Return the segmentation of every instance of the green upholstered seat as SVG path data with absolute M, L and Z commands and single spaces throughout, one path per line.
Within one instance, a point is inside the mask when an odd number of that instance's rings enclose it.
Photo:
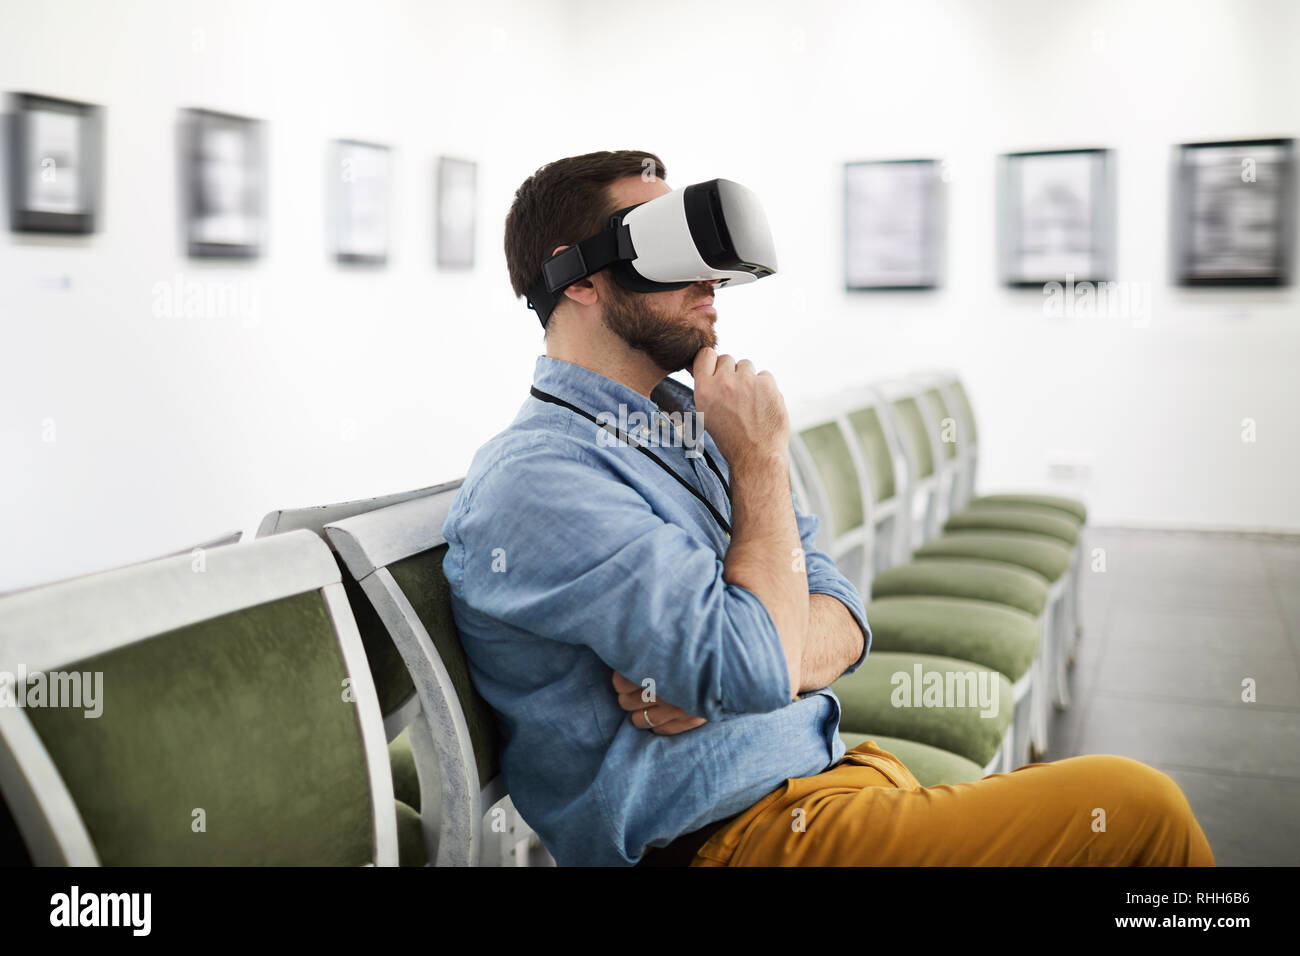
M 946 750 L 985 768 L 998 752 L 1015 714 L 1011 681 L 995 670 L 964 660 L 921 654 L 872 651 L 858 670 L 837 680 L 831 688 L 841 701 L 840 733 L 884 733 Z M 926 706 L 925 688 L 939 684 L 944 691 L 951 682 L 953 695 L 932 695 L 928 702 L 950 706 Z M 978 698 L 981 681 L 990 703 L 996 698 L 996 706 L 982 707 Z M 918 668 L 921 706 L 917 706 Z M 956 696 L 959 689 L 965 698 Z
M 421 820 L 418 812 L 399 798 L 395 803 L 396 810 L 399 856 L 399 866 L 424 866 L 428 861 Z
M 1002 503 L 977 499 L 969 502 L 964 510 L 967 512 L 975 510 L 1009 510 L 1022 513 L 1048 516 L 1068 521 L 1078 530 L 1082 530 L 1084 523 L 1074 513 L 1047 506 L 1027 503 Z
M 418 773 L 414 756 L 411 747 L 408 730 L 404 728 L 401 733 L 389 743 L 388 748 L 395 795 L 396 799 L 407 804 L 418 813 L 421 807 Z
M 869 603 L 865 609 L 872 632 L 872 648 L 876 650 L 905 652 L 946 656 L 994 668 L 1015 682 L 1028 672 L 1038 652 L 1042 628 L 1036 618 L 1021 610 L 990 602 L 939 596 L 915 597 L 884 597 Z
M 920 560 L 935 558 L 972 558 L 1006 562 L 1035 571 L 1050 582 L 1058 581 L 1070 567 L 1071 549 L 1058 539 L 1028 532 L 952 531 L 926 542 L 914 552 L 913 559 Z
M 995 505 L 999 506 L 1032 505 L 1051 508 L 1066 512 L 1082 523 L 1086 523 L 1087 517 L 1086 505 L 1080 500 L 1068 497 L 1042 494 L 1029 494 L 1008 493 L 977 496 L 970 501 L 970 506 Z
M 107 702 L 99 719 L 85 719 L 80 708 L 29 708 L 25 711 L 81 815 L 102 865 L 361 865 L 374 860 L 376 851 L 371 789 L 357 708 L 345 694 L 347 673 L 331 616 L 320 591 L 310 591 L 207 619 L 62 666 L 65 671 L 102 672 Z
M 950 517 L 945 525 L 945 531 L 983 530 L 1026 532 L 1040 534 L 1059 539 L 1068 546 L 1073 547 L 1078 541 L 1079 527 L 1076 522 L 1066 517 L 1014 509 L 984 506 L 965 510 Z
M 981 779 L 985 776 L 983 767 L 968 759 L 939 748 L 909 740 L 882 735 L 847 732 L 841 731 L 840 735 L 847 748 L 851 749 L 868 740 L 898 758 L 923 787 L 969 782 Z
M 913 466 L 916 472 L 915 479 L 926 479 L 935 472 L 935 464 L 927 427 L 922 413 L 916 400 L 910 397 L 905 397 L 892 402 L 902 433 L 910 445 L 914 459 Z
M 869 478 L 875 502 L 881 502 L 893 498 L 896 486 L 892 455 L 882 423 L 875 407 L 869 406 L 848 413 L 848 419 L 861 448 L 869 470 Z
M 865 516 L 859 482 L 848 443 L 837 423 L 829 422 L 800 431 L 799 436 L 816 463 L 817 472 L 827 496 L 831 515 L 821 517 L 830 519 L 832 533 L 837 537 L 864 524 Z
M 456 630 L 451 608 L 449 587 L 442 568 L 443 557 L 448 547 L 444 544 L 388 565 L 388 570 L 424 626 L 453 684 L 466 721 L 476 761 L 480 785 L 485 786 L 499 774 L 500 740 L 494 714 L 489 706 L 475 690 L 470 677 L 467 660 Z
M 381 713 L 387 716 L 395 711 L 416 692 L 409 672 L 388 631 L 359 584 L 345 569 L 341 569 L 342 583 L 355 619 L 378 696 Z
M 908 596 L 946 596 L 993 602 L 1020 609 L 1035 617 L 1042 614 L 1048 600 L 1049 584 L 1043 576 L 1020 566 L 999 561 L 952 558 L 930 558 L 889 568 L 879 573 L 872 581 L 871 592 L 873 598 Z

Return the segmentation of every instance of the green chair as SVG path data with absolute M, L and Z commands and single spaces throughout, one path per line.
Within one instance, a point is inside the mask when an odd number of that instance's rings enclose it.
M 378 698 L 336 566 L 323 542 L 301 532 L 206 552 L 200 564 L 187 553 L 20 592 L 0 599 L 0 672 L 46 675 L 48 687 L 61 686 L 60 706 L 0 707 L 0 788 L 36 865 L 398 865 L 398 822 Z
M 980 776 L 1017 767 L 1008 744 L 1015 712 L 1011 682 L 995 669 L 941 655 L 873 650 L 858 670 L 837 680 L 831 687 L 841 702 L 841 733 L 881 733 L 947 751 L 982 768 Z
M 1078 563 L 1078 539 L 1068 544 L 1065 516 L 1041 516 L 1036 526 L 1030 516 L 1019 516 L 1010 527 L 984 527 L 998 523 L 996 514 L 944 532 L 954 488 L 960 479 L 958 441 L 962 431 L 924 379 L 910 379 L 881 386 L 877 412 L 895 434 L 907 466 L 903 491 L 904 511 L 912 522 L 906 534 L 915 562 L 936 558 L 990 561 L 1019 566 L 1044 578 L 1049 591 L 1043 667 L 1057 707 L 1064 708 L 1069 705 L 1067 664 L 1069 623 L 1076 605 L 1073 585 L 1078 581 L 1072 570 Z M 1045 742 L 1046 708 L 1040 716 L 1040 739 Z
M 1011 508 L 1023 513 L 1033 513 L 1065 518 L 1075 524 L 1081 533 L 1087 521 L 1087 507 L 1081 500 L 1065 496 L 1022 492 L 974 495 L 978 457 L 978 430 L 969 396 L 959 377 L 949 371 L 938 376 L 941 393 L 947 397 L 949 407 L 956 413 L 959 435 L 960 467 L 951 509 L 954 514 L 991 509 L 1000 511 Z M 1077 547 L 1071 585 L 1068 592 L 1071 626 L 1067 635 L 1069 661 L 1073 660 L 1082 631 L 1080 599 L 1080 583 L 1083 561 L 1081 541 Z
M 853 733 L 841 731 L 840 736 L 847 749 L 852 749 L 865 741 L 870 740 L 882 749 L 898 757 L 923 787 L 957 784 L 976 781 L 987 775 L 977 763 L 942 749 L 900 738 L 874 734 Z
M 423 721 L 420 702 L 408 668 L 369 598 L 335 553 L 347 597 L 354 615 L 378 693 L 388 740 L 395 788 L 405 809 L 400 812 L 401 865 L 424 865 L 437 857 L 440 787 L 436 755 L 426 731 L 411 732 L 412 725 Z M 405 502 L 457 490 L 461 483 L 459 479 L 441 484 L 387 495 L 323 505 L 271 511 L 262 519 L 256 537 L 261 538 L 296 530 L 309 530 L 332 547 L 323 529 L 327 523 Z M 410 839 L 415 832 L 422 834 L 421 840 Z
M 459 483 L 438 491 L 374 511 L 332 521 L 323 528 L 348 573 L 369 603 L 413 681 L 421 718 L 407 728 L 419 771 L 421 799 L 440 808 L 436 816 L 421 812 L 426 827 L 436 825 L 436 865 L 528 865 L 530 854 L 549 857 L 509 800 L 499 762 L 501 744 L 494 713 L 474 689 L 451 611 L 449 589 L 441 567 L 447 547 L 441 530 Z M 437 768 L 437 790 L 430 800 L 424 767 Z
M 866 495 L 868 465 L 846 436 L 852 426 L 830 406 L 800 409 L 791 440 L 792 463 L 797 493 L 821 519 L 817 542 L 861 592 L 873 596 L 866 609 L 875 650 L 911 651 L 965 660 L 1001 670 L 1011 682 L 1018 712 L 1012 729 L 1014 766 L 1045 749 L 1040 699 L 1035 690 L 1035 674 L 1042 670 L 1039 654 L 1041 623 L 1027 612 L 975 598 L 960 602 L 960 626 L 952 621 L 949 607 L 939 607 L 932 596 L 895 596 L 882 603 L 871 590 L 876 531 L 868 509 L 870 495 Z M 928 630 L 938 622 L 944 626 Z M 870 730 L 885 729 L 872 724 Z
M 974 472 L 975 455 L 965 453 L 971 424 L 960 410 L 970 404 L 947 386 L 956 378 L 931 374 L 912 377 L 919 405 L 936 457 L 942 457 L 933 526 L 926 537 L 931 540 L 939 532 L 958 532 L 1027 533 L 1055 539 L 1071 550 L 1071 564 L 1062 589 L 1062 604 L 1052 642 L 1056 703 L 1063 708 L 1069 704 L 1068 670 L 1079 634 L 1079 570 L 1082 565 L 1081 519 L 1072 511 L 1049 507 L 1040 502 L 1052 500 L 1051 496 L 1012 496 L 967 507 L 962 493 L 971 486 L 967 475 Z M 1030 499 L 1013 503 L 1016 497 Z

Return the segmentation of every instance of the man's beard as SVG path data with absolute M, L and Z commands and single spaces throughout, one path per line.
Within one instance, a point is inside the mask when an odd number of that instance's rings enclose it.
M 609 291 L 602 312 L 602 321 L 607 328 L 626 342 L 629 347 L 642 351 L 659 367 L 670 373 L 690 368 L 700 348 L 716 346 L 716 335 L 711 325 L 701 328 L 691 324 L 687 316 L 655 310 L 646 296 L 626 291 L 611 278 L 607 285 Z

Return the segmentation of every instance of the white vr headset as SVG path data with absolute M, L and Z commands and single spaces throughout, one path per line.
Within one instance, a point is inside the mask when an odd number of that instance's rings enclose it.
M 647 293 L 679 289 L 700 281 L 717 281 L 722 285 L 752 282 L 777 271 L 774 246 L 766 217 L 755 193 L 740 184 L 724 179 L 716 179 L 675 190 L 649 201 L 614 212 L 604 230 L 555 254 L 542 265 L 541 275 L 527 292 L 528 307 L 536 312 L 544 327 L 567 287 L 607 267 L 617 283 L 629 291 Z

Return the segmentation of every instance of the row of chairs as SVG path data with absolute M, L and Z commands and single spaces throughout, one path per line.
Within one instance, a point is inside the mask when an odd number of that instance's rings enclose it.
M 441 528 L 459 481 L 389 496 L 268 514 L 250 543 L 233 536 L 208 547 L 0 597 L 0 673 L 46 673 L 47 692 L 102 675 L 101 716 L 68 706 L 0 707 L 0 789 L 32 862 L 47 864 L 226 864 L 525 865 L 550 859 L 511 805 L 501 774 L 495 717 L 473 688 L 450 611 Z M 1020 740 L 1007 717 L 980 717 L 978 708 L 891 708 L 892 677 L 915 667 L 959 677 L 982 671 L 1005 699 L 1040 703 L 1046 675 L 1038 648 L 1064 639 L 1072 556 L 1048 586 L 1045 566 L 1029 567 L 1057 547 L 1038 530 L 991 530 L 1005 513 L 1040 518 L 1074 502 L 971 498 L 977 449 L 973 420 L 959 382 L 950 379 L 856 396 L 820 419 L 805 418 L 792 441 L 792 490 L 822 518 L 822 545 L 871 599 L 872 651 L 862 669 L 834 686 L 844 704 L 843 735 L 848 746 L 868 735 L 900 756 L 923 784 L 959 782 L 1014 763 Z M 957 421 L 957 442 L 946 441 L 949 420 Z M 963 525 L 980 508 L 986 524 Z
M 897 744 L 896 752 L 925 784 L 962 782 L 1045 756 L 1051 706 L 1068 707 L 1070 668 L 1080 633 L 1078 592 L 1085 505 L 1069 497 L 1017 493 L 974 497 L 978 449 L 976 424 L 966 390 L 954 375 L 937 373 L 861 389 L 797 411 L 792 442 L 792 489 L 822 521 L 817 541 L 867 598 L 867 617 L 873 631 L 873 651 L 858 671 L 832 685 L 843 704 L 841 726 L 846 743 L 885 736 L 940 750 L 912 754 L 910 744 Z M 934 675 L 935 686 L 955 689 L 921 707 L 893 691 L 911 686 L 917 674 Z M 1000 687 L 995 714 L 970 696 L 980 681 Z

